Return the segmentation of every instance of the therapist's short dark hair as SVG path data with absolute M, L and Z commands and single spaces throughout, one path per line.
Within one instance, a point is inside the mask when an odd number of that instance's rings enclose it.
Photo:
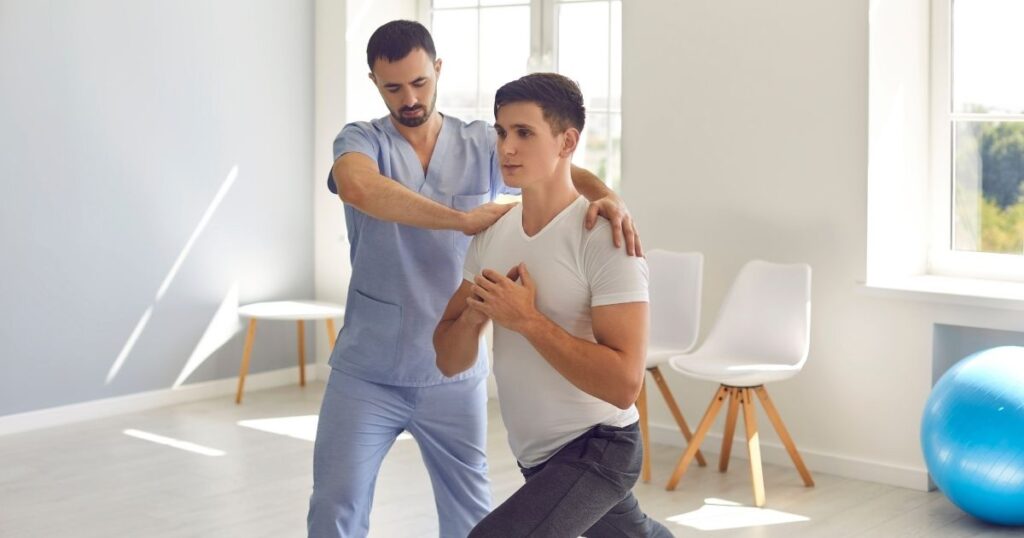
M 544 119 L 549 123 L 554 133 L 561 133 L 573 126 L 582 133 L 585 122 L 585 109 L 582 93 L 576 82 L 562 75 L 555 73 L 533 73 L 506 84 L 497 90 L 495 97 L 494 112 L 496 120 L 499 108 L 507 104 L 519 102 L 531 102 L 537 104 L 542 110 Z
M 379 59 L 383 59 L 389 62 L 393 62 L 403 59 L 415 49 L 420 48 L 424 50 L 433 62 L 436 58 L 435 46 L 430 33 L 421 23 L 405 20 L 394 20 L 381 26 L 371 35 L 367 47 L 367 60 L 369 68 L 373 71 L 374 63 Z

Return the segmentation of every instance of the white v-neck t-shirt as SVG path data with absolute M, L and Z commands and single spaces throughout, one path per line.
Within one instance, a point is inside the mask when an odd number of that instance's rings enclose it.
M 522 204 L 510 210 L 492 226 L 474 238 L 467 251 L 463 275 L 470 282 L 486 268 L 503 274 L 522 261 L 537 285 L 536 305 L 538 310 L 573 336 L 592 342 L 596 342 L 592 328 L 591 307 L 632 302 L 648 302 L 648 269 L 644 259 L 629 256 L 624 249 L 613 246 L 610 224 L 601 218 L 591 231 L 584 228 L 584 218 L 589 204 L 583 197 L 579 197 L 534 236 L 528 236 L 522 228 Z M 513 454 L 524 467 L 531 467 L 544 462 L 558 450 L 595 425 L 627 426 L 639 420 L 634 405 L 625 411 L 582 391 L 556 371 L 522 335 L 494 324 L 494 368 L 501 410 Z

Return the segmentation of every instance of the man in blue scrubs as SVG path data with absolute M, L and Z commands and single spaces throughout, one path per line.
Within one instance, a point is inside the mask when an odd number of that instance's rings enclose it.
M 375 482 L 383 458 L 401 432 L 408 431 L 417 441 L 432 482 L 442 537 L 463 537 L 492 509 L 485 454 L 487 349 L 483 344 L 475 367 L 448 379 L 436 368 L 432 334 L 448 300 L 460 284 L 462 264 L 470 236 L 490 226 L 512 206 L 492 203 L 497 195 L 506 191 L 496 157 L 494 130 L 484 122 L 466 123 L 435 110 L 436 87 L 441 68 L 429 31 L 414 21 L 393 21 L 377 29 L 367 45 L 369 72 L 391 114 L 377 120 L 347 124 L 334 142 L 335 162 L 328 185 L 344 201 L 352 270 L 344 327 L 330 359 L 332 369 L 321 408 L 314 457 L 314 484 L 308 516 L 309 536 L 366 537 Z M 600 213 L 611 220 L 615 245 L 625 244 L 629 254 L 642 255 L 639 239 L 621 200 L 588 171 L 572 168 L 574 187 L 592 202 L 585 221 L 589 229 Z

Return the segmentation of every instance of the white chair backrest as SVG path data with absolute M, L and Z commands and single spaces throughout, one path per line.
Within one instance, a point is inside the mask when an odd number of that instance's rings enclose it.
M 801 367 L 808 356 L 810 331 L 811 267 L 806 264 L 778 264 L 754 259 L 743 266 L 723 302 L 716 321 L 699 353 L 705 352 L 758 360 L 762 363 Z
M 701 302 L 703 263 L 703 254 L 696 252 L 674 252 L 663 250 L 654 250 L 647 253 L 647 260 L 650 278 L 649 290 L 650 300 L 650 329 L 649 346 L 654 347 L 677 349 L 681 352 L 689 351 L 696 343 L 701 312 Z

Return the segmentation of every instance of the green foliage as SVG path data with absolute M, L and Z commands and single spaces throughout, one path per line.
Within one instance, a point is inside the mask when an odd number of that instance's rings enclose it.
M 991 199 L 1004 210 L 1018 203 L 1021 186 L 1024 182 L 1024 122 L 982 123 L 980 135 L 980 151 L 982 170 L 982 190 L 986 199 Z
M 985 252 L 1024 254 L 1024 122 L 965 122 L 958 125 L 956 163 L 957 248 Z M 972 112 L 984 113 L 984 108 Z
M 981 238 L 980 251 L 985 252 L 1020 254 L 1024 253 L 1024 198 L 1012 206 L 1002 207 L 993 199 L 987 198 L 982 202 L 981 213 Z

